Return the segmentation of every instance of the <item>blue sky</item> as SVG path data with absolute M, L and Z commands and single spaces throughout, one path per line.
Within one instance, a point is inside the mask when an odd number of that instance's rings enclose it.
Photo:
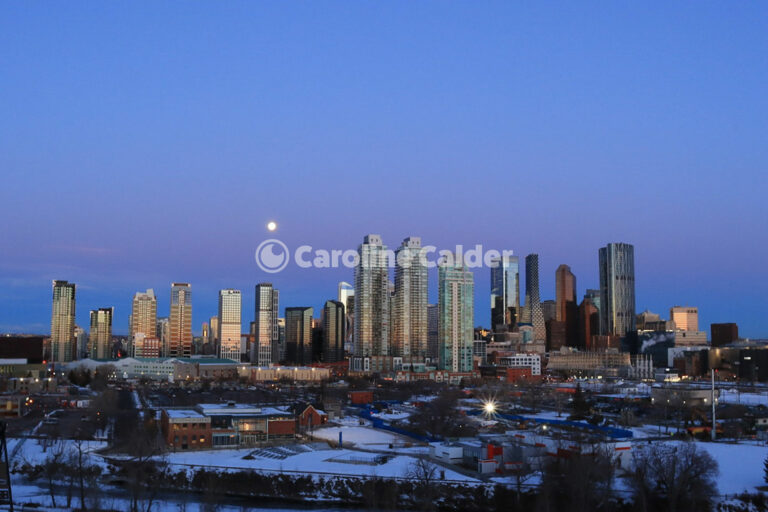
M 78 282 L 78 323 L 86 325 L 89 308 L 116 306 L 116 333 L 125 332 L 133 292 L 153 286 L 160 297 L 159 314 L 167 314 L 170 281 L 193 283 L 195 329 L 216 311 L 217 290 L 229 286 L 244 290 L 244 323 L 252 319 L 254 284 L 269 279 L 282 291 L 282 305 L 321 305 L 352 272 L 292 269 L 267 277 L 253 263 L 253 250 L 267 235 L 263 225 L 269 218 L 280 221 L 279 237 L 292 247 L 305 243 L 328 248 L 355 248 L 366 233 L 381 233 L 390 247 L 412 234 L 440 247 L 461 243 L 540 254 L 542 298 L 554 298 L 554 270 L 561 263 L 570 264 L 578 279 L 578 294 L 597 285 L 597 249 L 611 241 L 631 242 L 636 247 L 637 306 L 667 315 L 672 304 L 698 305 L 702 323 L 736 321 L 745 336 L 768 337 L 764 314 L 768 309 L 766 170 L 768 163 L 768 5 L 761 2 L 728 3 L 506 2 L 234 2 L 24 2 L 5 5 L 0 16 L 0 331 L 49 331 L 51 278 Z M 476 322 L 488 324 L 488 272 L 476 273 Z

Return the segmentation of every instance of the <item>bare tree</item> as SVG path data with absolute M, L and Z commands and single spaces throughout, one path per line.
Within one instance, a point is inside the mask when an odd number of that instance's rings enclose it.
M 657 510 L 664 506 L 669 512 L 708 510 L 716 493 L 716 478 L 719 473 L 718 464 L 707 451 L 698 449 L 696 444 L 691 441 L 681 443 L 654 443 L 637 447 L 633 452 L 633 470 L 625 477 L 634 492 L 636 504 L 643 510 Z
M 415 493 L 420 502 L 420 510 L 428 511 L 434 509 L 434 500 L 436 493 L 436 483 L 438 476 L 438 467 L 424 457 L 420 457 L 410 464 L 406 477 L 413 481 L 419 492 Z
M 56 509 L 55 490 L 57 480 L 63 475 L 65 466 L 65 453 L 64 444 L 59 440 L 55 440 L 48 451 L 48 455 L 42 465 L 42 472 L 47 484 L 51 501 L 52 507 Z

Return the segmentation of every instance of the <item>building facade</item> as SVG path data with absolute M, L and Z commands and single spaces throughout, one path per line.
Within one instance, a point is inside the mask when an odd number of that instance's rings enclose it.
M 219 347 L 218 354 L 220 358 L 229 359 L 236 361 L 240 361 L 240 353 L 242 322 L 241 309 L 242 303 L 240 290 L 230 289 L 224 289 L 219 292 L 218 316 L 219 320 L 219 331 L 218 335 L 219 343 Z
M 51 357 L 54 362 L 67 362 L 72 360 L 76 351 L 74 347 L 75 309 L 76 305 L 75 296 L 76 284 L 60 280 L 54 280 L 53 285 L 51 331 Z
M 601 325 L 601 334 L 623 336 L 636 329 L 635 302 L 634 246 L 624 243 L 611 243 L 604 247 L 599 249 L 599 267 L 601 298 L 600 303 Z
M 452 262 L 443 258 L 438 268 L 439 349 L 439 368 L 451 372 L 470 372 L 473 366 L 474 318 L 474 282 L 473 275 L 465 266 L 460 257 L 454 257 Z
M 155 295 L 153 289 L 147 289 L 146 292 L 139 292 L 135 293 L 132 304 L 132 309 L 130 327 L 130 335 L 132 339 L 139 333 L 143 333 L 146 337 L 156 337 L 157 325 L 157 300 Z
M 172 283 L 171 290 L 171 301 L 169 322 L 168 345 L 166 355 L 170 357 L 188 357 L 191 355 L 193 338 L 192 333 L 192 306 L 191 285 L 187 283 Z
M 428 291 L 426 258 L 419 237 L 409 237 L 404 240 L 396 252 L 395 280 L 391 316 L 391 355 L 402 358 L 404 362 L 412 362 L 423 363 L 427 355 L 428 330 L 427 317 L 427 303 Z
M 390 301 L 388 275 L 388 256 L 380 235 L 368 234 L 358 249 L 359 260 L 355 270 L 353 355 L 350 370 L 358 372 L 372 372 L 371 358 L 389 356 L 389 305 Z
M 675 326 L 675 329 L 683 331 L 698 331 L 698 308 L 685 306 L 673 306 L 670 310 L 670 321 L 674 322 Z
M 300 366 L 310 364 L 312 360 L 312 333 L 313 307 L 286 307 L 285 314 L 286 359 L 289 364 L 295 364 Z
M 113 357 L 112 348 L 112 327 L 114 308 L 101 308 L 90 311 L 89 353 L 91 358 L 96 359 L 107 359 Z
M 255 306 L 254 341 L 251 347 L 250 361 L 260 366 L 268 366 L 279 362 L 286 356 L 281 353 L 279 342 L 278 321 L 279 309 L 279 291 L 270 283 L 258 283 L 255 289 Z
M 491 259 L 491 266 L 490 270 L 491 276 L 491 330 L 497 330 L 500 325 L 511 331 L 520 319 L 520 298 L 519 275 L 519 260 L 517 256 L 503 256 Z
M 556 320 L 565 324 L 565 344 L 569 346 L 578 346 L 578 308 L 576 278 L 568 265 L 562 264 L 557 268 L 555 277 L 556 285 Z
M 345 308 L 343 303 L 339 301 L 330 300 L 325 303 L 323 311 L 323 362 L 327 362 L 332 363 L 344 360 L 344 344 L 346 337 L 346 321 Z
M 525 259 L 526 265 L 526 306 L 528 314 L 531 317 L 529 321 L 533 327 L 533 336 L 535 341 L 546 340 L 546 328 L 544 315 L 541 304 L 539 282 L 539 263 L 538 254 L 528 254 Z

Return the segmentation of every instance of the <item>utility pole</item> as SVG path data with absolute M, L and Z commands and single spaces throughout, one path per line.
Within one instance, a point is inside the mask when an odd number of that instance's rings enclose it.
M 711 391 L 712 413 L 712 418 L 711 439 L 713 442 L 716 441 L 716 409 L 715 386 L 715 370 L 711 368 Z

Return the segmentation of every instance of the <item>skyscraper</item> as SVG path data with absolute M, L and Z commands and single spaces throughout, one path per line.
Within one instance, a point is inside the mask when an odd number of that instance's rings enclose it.
M 595 294 L 596 290 L 587 290 L 579 307 L 578 336 L 578 348 L 581 350 L 590 350 L 593 346 L 593 337 L 599 334 L 600 319 L 599 314 L 599 309 L 595 303 Z M 599 292 L 597 295 L 597 301 L 599 304 Z
M 388 263 L 386 249 L 382 242 L 380 235 L 368 234 L 358 249 L 359 262 L 355 269 L 354 338 L 353 345 L 354 355 L 351 365 L 353 371 L 371 371 L 370 357 L 389 355 L 389 318 Z
M 74 341 L 73 350 L 75 350 L 74 354 L 74 358 L 79 359 L 83 358 L 88 357 L 88 335 L 85 330 L 81 327 L 76 325 L 74 331 Z
M 544 316 L 541 307 L 539 288 L 539 269 L 538 254 L 530 254 L 525 258 L 526 266 L 526 307 L 530 316 L 530 322 L 533 327 L 533 335 L 535 341 L 546 340 L 546 329 Z
M 568 265 L 562 264 L 557 268 L 555 277 L 556 285 L 556 320 L 564 323 L 565 327 L 565 343 L 569 346 L 576 346 L 578 343 L 578 307 L 576 287 L 576 278 Z
M 600 296 L 601 334 L 624 336 L 629 332 L 635 330 L 635 290 L 634 249 L 633 245 L 622 243 L 609 243 L 607 246 L 599 249 Z
M 324 306 L 323 315 L 323 362 L 338 362 L 344 360 L 344 345 L 346 325 L 345 308 L 341 301 L 327 300 Z
M 427 309 L 428 338 L 427 345 L 427 356 L 431 365 L 437 366 L 439 359 L 439 309 L 437 304 L 428 304 Z
M 255 336 L 251 351 L 251 362 L 259 366 L 267 366 L 279 362 L 284 354 L 280 354 L 278 326 L 279 304 L 279 291 L 270 283 L 258 283 L 255 289 Z
M 351 352 L 352 348 L 354 332 L 354 286 L 346 282 L 340 282 L 338 286 L 338 293 L 337 300 L 343 304 L 345 308 L 345 318 L 346 322 L 345 329 L 345 333 L 344 352 Z
M 75 307 L 75 284 L 60 280 L 54 280 L 53 285 L 51 330 L 51 357 L 54 362 L 68 362 L 73 359 L 73 355 L 76 351 L 74 347 Z
M 138 333 L 142 333 L 147 337 L 156 338 L 157 324 L 157 301 L 153 289 L 147 289 L 145 293 L 139 292 L 135 293 L 132 305 L 132 312 L 130 322 L 130 335 L 131 341 Z
M 285 313 L 286 360 L 289 364 L 302 365 L 307 365 L 311 363 L 312 359 L 312 325 L 313 307 L 286 307 Z
M 402 357 L 404 362 L 424 362 L 427 352 L 427 268 L 420 237 L 409 237 L 404 240 L 396 252 L 395 280 L 391 316 L 391 338 L 392 342 L 391 351 L 392 355 Z
M 113 357 L 112 348 L 112 325 L 114 308 L 101 308 L 90 311 L 89 353 L 92 359 L 109 359 Z
M 491 330 L 496 330 L 502 325 L 511 330 L 520 319 L 519 260 L 517 256 L 505 256 L 491 259 Z
M 171 290 L 171 301 L 169 323 L 168 357 L 187 357 L 191 356 L 193 336 L 192 335 L 192 317 L 191 286 L 187 283 L 172 283 Z
M 233 360 L 239 363 L 240 359 L 240 346 L 242 325 L 241 308 L 241 294 L 240 290 L 230 289 L 224 289 L 219 292 L 218 313 L 219 323 L 218 329 L 219 349 L 218 354 L 220 358 Z
M 468 271 L 460 257 L 455 257 L 451 262 L 443 258 L 438 266 L 439 326 L 439 348 L 440 368 L 453 372 L 467 372 L 472 370 L 474 333 L 473 318 L 474 281 L 472 272 Z
M 156 336 L 159 340 L 161 349 L 160 350 L 161 356 L 167 357 L 169 350 L 170 329 L 169 328 L 169 317 L 158 317 L 157 322 L 157 331 Z

